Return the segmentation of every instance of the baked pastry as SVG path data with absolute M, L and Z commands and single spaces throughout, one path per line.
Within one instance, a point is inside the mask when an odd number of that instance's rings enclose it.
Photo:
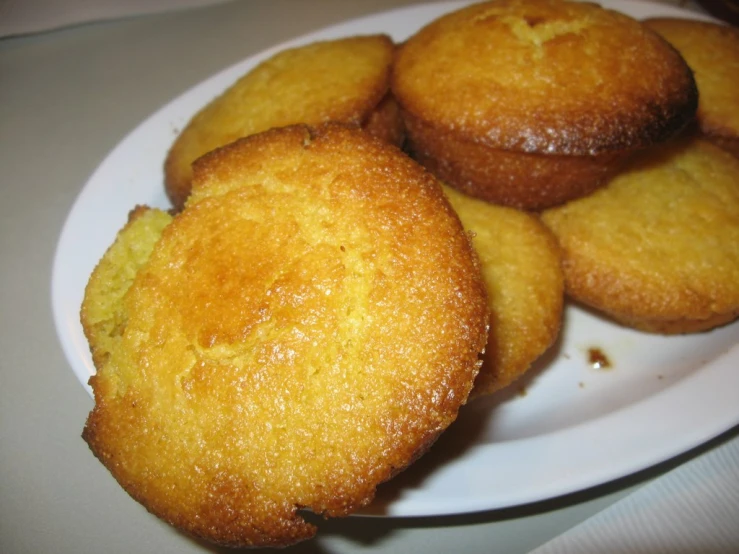
M 208 154 L 195 164 L 193 194 L 185 209 L 169 221 L 163 212 L 143 212 L 125 227 L 90 278 L 80 314 L 98 372 L 90 381 L 96 399 L 82 436 L 124 489 L 156 515 L 193 535 L 227 546 L 284 546 L 311 537 L 316 529 L 299 514 L 304 509 L 326 516 L 345 516 L 371 502 L 376 486 L 415 461 L 456 417 L 474 383 L 487 335 L 487 304 L 479 264 L 469 239 L 435 179 L 403 153 L 357 129 L 334 125 L 312 128 L 300 125 L 275 129 L 242 139 Z
M 703 140 L 687 137 L 673 143 L 646 151 L 608 185 L 590 196 L 544 212 L 541 217 L 557 236 L 563 250 L 563 264 L 567 294 L 580 302 L 603 312 L 625 325 L 648 331 L 670 334 L 703 331 L 726 323 L 739 316 L 739 161 L 723 150 Z
M 655 33 L 629 17 L 591 3 L 550 0 L 498 0 L 469 6 L 448 14 L 428 24 L 399 47 L 392 73 L 391 89 L 401 108 L 411 153 L 449 185 L 487 201 L 530 210 L 543 209 L 589 193 L 617 172 L 631 152 L 661 142 L 685 126 L 694 116 L 698 98 L 692 74 L 680 55 Z
M 175 140 L 165 160 L 165 190 L 175 209 L 181 209 L 190 191 L 192 174 L 191 163 L 201 155 L 242 137 L 272 128 L 299 123 L 316 124 L 331 121 L 362 125 L 372 134 L 399 145 L 403 135 L 398 108 L 389 92 L 389 71 L 395 45 L 387 35 L 350 37 L 313 43 L 281 51 L 255 67 L 195 115 Z
M 450 187 L 445 187 L 445 192 L 466 229 L 473 234 L 473 244 L 480 258 L 487 290 L 490 315 L 490 331 L 482 365 L 470 397 L 487 395 L 507 386 L 523 375 L 540 356 L 549 349 L 559 335 L 562 319 L 564 288 L 559 247 L 553 234 L 536 216 L 516 209 L 495 205 L 468 196 Z
M 675 18 L 655 18 L 644 21 L 645 25 L 657 32 L 667 40 L 679 51 L 693 71 L 699 92 L 699 100 L 697 114 L 697 121 L 701 131 L 707 139 L 739 157 L 739 28 L 710 22 Z

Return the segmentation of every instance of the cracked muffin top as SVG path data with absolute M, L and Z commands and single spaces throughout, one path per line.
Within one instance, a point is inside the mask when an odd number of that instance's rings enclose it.
M 416 118 L 462 138 L 510 150 L 554 154 L 579 155 L 646 146 L 665 139 L 693 118 L 698 98 L 692 74 L 682 57 L 656 34 L 632 18 L 588 3 L 547 0 L 501 0 L 471 5 L 433 21 L 407 40 L 400 48 L 393 69 L 391 87 L 401 108 Z

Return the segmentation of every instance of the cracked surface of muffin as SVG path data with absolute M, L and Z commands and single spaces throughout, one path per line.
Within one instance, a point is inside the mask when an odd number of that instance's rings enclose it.
M 298 125 L 255 134 L 208 154 L 195 164 L 193 192 L 184 210 L 173 218 L 157 210 L 139 210 L 92 274 L 80 313 L 98 373 L 90 380 L 96 399 L 82 436 L 126 491 L 160 518 L 195 536 L 228 546 L 285 546 L 311 537 L 317 529 L 300 515 L 302 509 L 326 516 L 345 516 L 371 502 L 377 485 L 412 463 L 456 417 L 472 388 L 487 335 L 487 303 L 478 258 L 436 179 L 399 150 L 355 128 L 327 124 L 316 128 Z
M 652 18 L 643 23 L 661 35 L 679 51 L 693 71 L 699 92 L 699 101 L 697 113 L 697 121 L 701 131 L 707 139 L 732 153 L 739 158 L 739 28 L 703 21 L 672 18 Z
M 487 289 L 490 314 L 489 336 L 481 368 L 471 394 L 474 398 L 492 393 L 509 385 L 523 375 L 531 366 L 557 339 L 561 327 L 564 298 L 564 287 L 559 246 L 553 234 L 535 215 L 470 197 L 450 187 L 445 187 L 445 192 L 466 229 L 473 233 L 473 244 L 479 256 Z
M 181 209 L 190 192 L 192 175 L 191 164 L 199 157 L 216 148 L 245 136 L 277 127 L 301 123 L 312 124 L 334 121 L 362 126 L 370 133 L 395 144 L 400 144 L 403 134 L 398 108 L 389 92 L 389 72 L 395 46 L 387 35 L 368 35 L 317 42 L 281 51 L 256 66 L 196 114 L 178 136 L 169 151 L 165 163 L 165 190 L 175 209 Z
M 739 315 L 739 161 L 727 152 L 704 140 L 686 137 L 643 153 L 608 185 L 589 196 L 543 212 L 542 219 L 553 230 L 562 247 L 566 292 L 573 298 L 606 314 L 625 325 L 648 331 L 671 334 L 703 331 L 730 322 Z
M 680 55 L 655 33 L 629 17 L 588 3 L 547 0 L 502 0 L 471 5 L 434 20 L 399 46 L 390 84 L 405 120 L 411 153 L 450 185 L 488 201 L 526 209 L 541 209 L 589 193 L 613 175 L 632 152 L 667 139 L 693 119 L 698 99 L 692 74 Z

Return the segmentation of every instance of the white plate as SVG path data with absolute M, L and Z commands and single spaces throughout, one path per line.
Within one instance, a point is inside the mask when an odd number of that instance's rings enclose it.
M 381 488 L 371 512 L 395 516 L 441 515 L 507 507 L 546 499 L 594 486 L 632 473 L 691 449 L 739 423 L 739 323 L 704 334 L 681 337 L 650 336 L 615 326 L 581 310 L 568 307 L 562 340 L 516 389 L 470 404 L 427 456 L 402 475 Z M 284 48 L 314 40 L 384 31 L 400 41 L 426 22 L 457 7 L 460 3 L 446 2 L 411 7 L 347 22 L 278 46 L 224 70 L 171 102 L 134 129 L 103 161 L 82 190 L 61 233 L 52 276 L 53 310 L 59 338 L 74 372 L 89 392 L 87 381 L 94 369 L 79 321 L 79 309 L 88 275 L 125 221 L 129 209 L 138 203 L 168 208 L 162 182 L 162 162 L 177 129 L 181 129 L 193 113 L 258 62 Z M 636 17 L 694 14 L 656 4 L 608 1 L 602 3 Z M 588 359 L 588 349 L 599 348 L 613 364 L 609 370 L 594 369 Z

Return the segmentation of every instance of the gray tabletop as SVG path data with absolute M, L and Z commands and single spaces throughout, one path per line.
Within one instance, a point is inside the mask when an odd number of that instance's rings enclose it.
M 78 193 L 99 162 L 135 125 L 172 98 L 221 69 L 277 43 L 349 18 L 416 2 L 412 0 L 322 0 L 308 3 L 285 0 L 247 0 L 204 8 L 83 25 L 35 35 L 0 40 L 0 261 L 0 307 L 0 530 L 0 551 L 10 553 L 76 552 L 204 552 L 217 550 L 181 535 L 152 516 L 127 496 L 90 452 L 79 435 L 93 402 L 72 372 L 56 337 L 50 305 L 51 266 L 60 230 Z M 300 552 L 420 551 L 433 552 L 528 552 L 637 489 L 672 466 L 664 467 L 588 492 L 534 506 L 462 516 L 402 519 L 354 517 L 325 524 L 318 539 L 295 548 Z

